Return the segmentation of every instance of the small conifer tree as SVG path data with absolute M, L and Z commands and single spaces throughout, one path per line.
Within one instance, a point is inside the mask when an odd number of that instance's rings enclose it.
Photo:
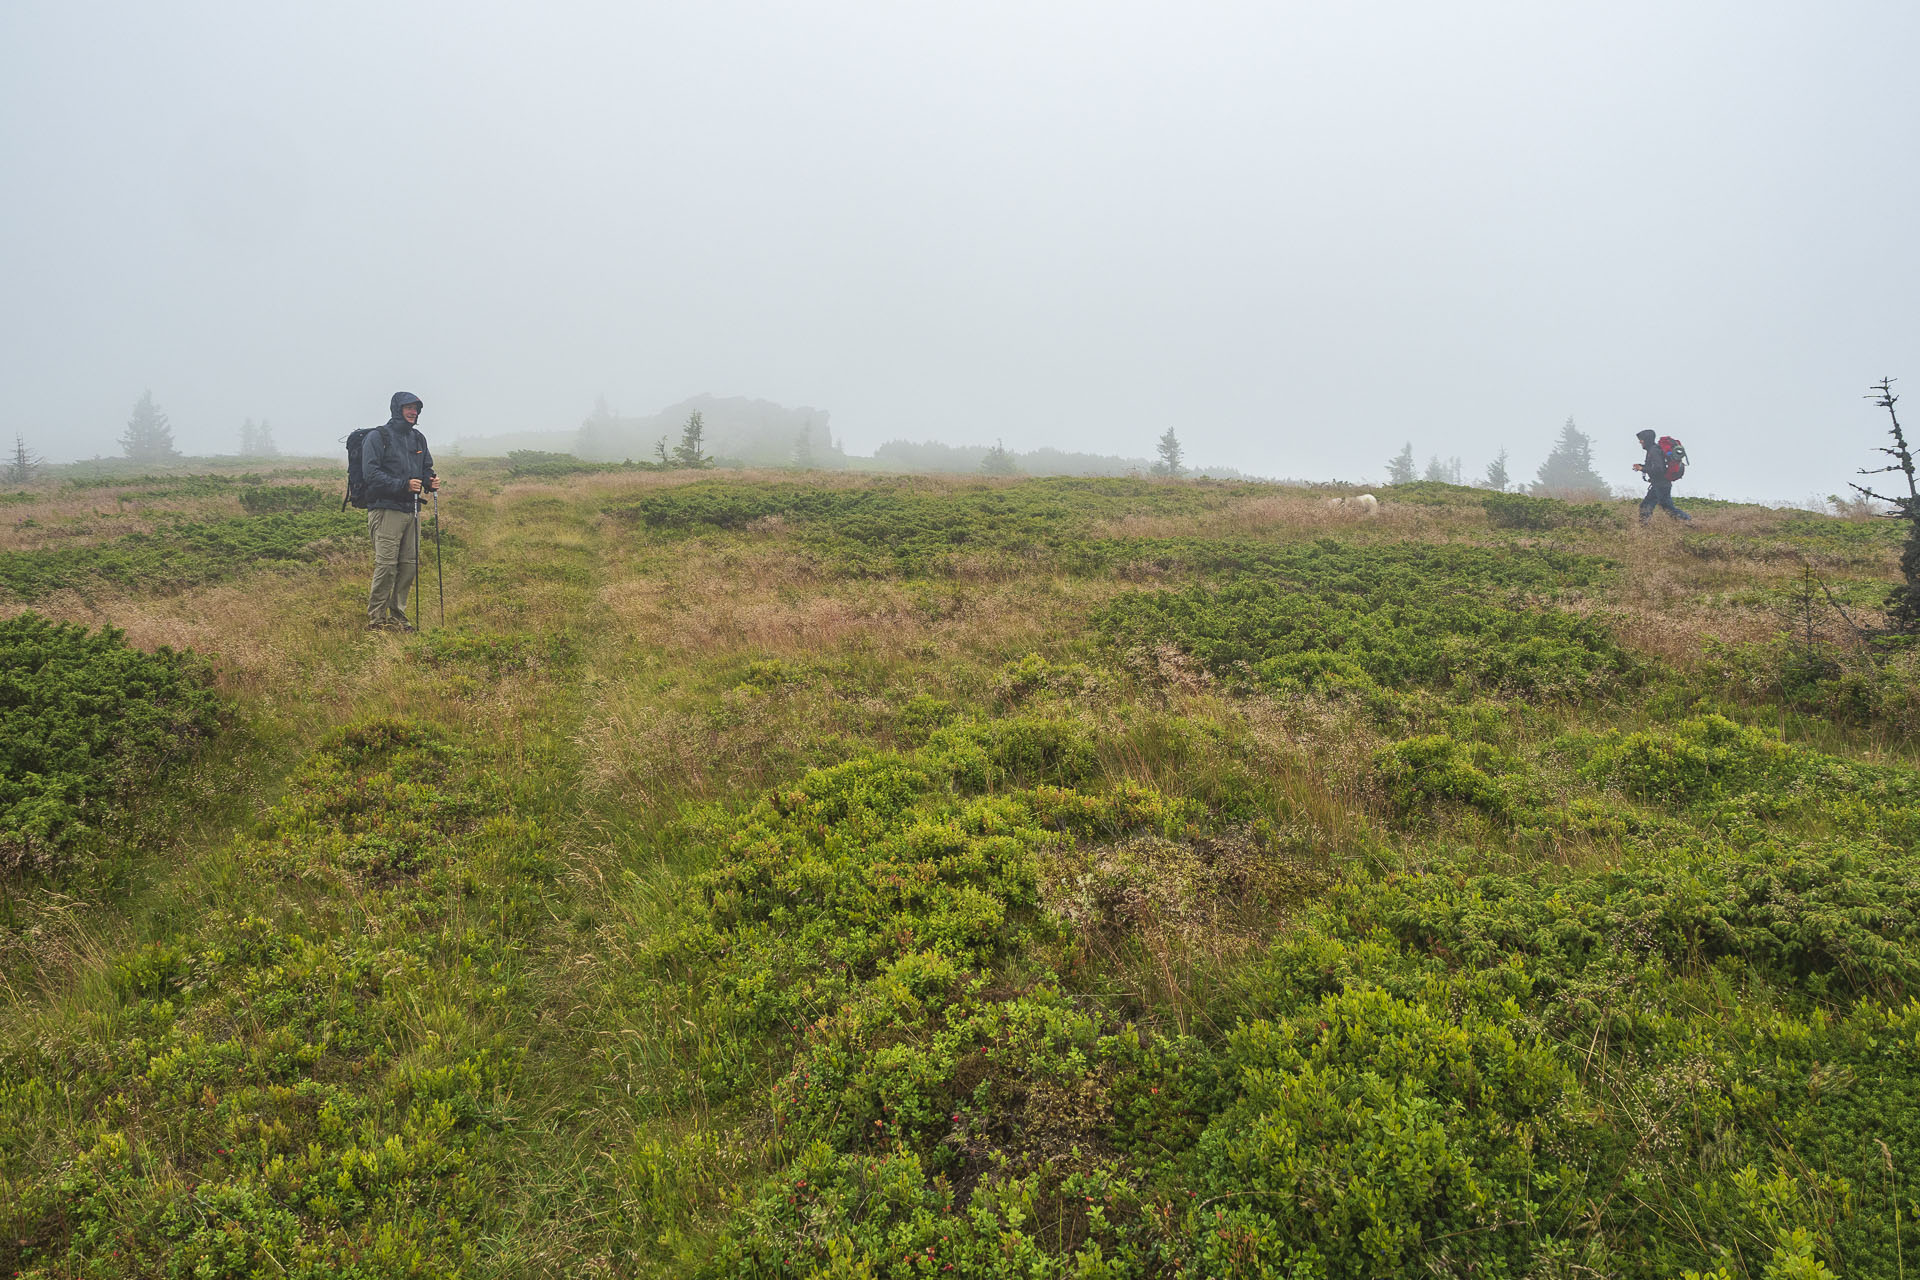
M 1396 485 L 1412 483 L 1416 479 L 1415 458 L 1410 441 L 1404 445 L 1402 450 L 1388 462 L 1388 483 Z
M 990 447 L 981 461 L 980 468 L 983 473 L 991 475 L 1011 475 L 1017 472 L 1018 468 L 1012 456 L 1001 441 L 997 440 L 994 446 Z
M 170 422 L 154 401 L 149 389 L 137 402 L 121 440 L 123 451 L 130 460 L 142 462 L 161 462 L 170 461 L 180 456 L 173 443 Z
M 1503 447 L 1495 459 L 1488 465 L 1481 487 L 1498 492 L 1505 492 L 1511 483 L 1507 465 L 1508 451 Z
M 23 436 L 16 433 L 16 444 L 7 465 L 6 478 L 8 483 L 19 485 L 30 483 L 42 464 L 42 459 L 25 445 Z
M 1573 419 L 1569 416 L 1554 447 L 1537 472 L 1537 480 L 1530 486 L 1535 496 L 1575 498 L 1611 497 L 1611 487 L 1594 469 L 1592 461 L 1592 440 L 1577 428 Z
M 1170 426 L 1158 440 L 1157 449 L 1159 460 L 1152 466 L 1152 473 L 1157 476 L 1170 479 L 1180 478 L 1187 471 L 1183 464 L 1183 451 L 1174 428 Z
M 700 411 L 696 410 L 691 413 L 684 427 L 680 443 L 673 451 L 673 461 L 678 467 L 686 469 L 704 469 L 712 467 L 712 458 L 703 452 L 704 423 Z

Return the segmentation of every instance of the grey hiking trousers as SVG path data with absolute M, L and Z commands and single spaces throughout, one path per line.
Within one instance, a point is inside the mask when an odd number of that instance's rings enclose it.
M 415 512 L 369 509 L 367 515 L 374 556 L 373 574 L 368 603 L 369 624 L 407 623 L 406 604 L 415 580 L 418 549 L 418 532 Z

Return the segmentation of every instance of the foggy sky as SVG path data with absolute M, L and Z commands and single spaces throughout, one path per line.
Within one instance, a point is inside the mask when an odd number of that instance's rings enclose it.
M 150 4 L 10 0 L 0 7 L 0 431 L 57 460 L 116 452 L 132 403 L 150 387 L 187 452 L 234 451 L 242 418 L 270 419 L 282 450 L 332 451 L 347 429 L 383 421 L 392 390 L 421 394 L 430 439 L 577 426 L 599 395 L 632 416 L 705 391 L 821 407 L 851 453 L 896 437 L 1143 454 L 1173 425 L 1192 460 L 1292 478 L 1379 478 L 1404 440 L 1480 471 L 1503 444 L 1516 478 L 1529 478 L 1568 415 L 1595 437 L 1601 472 L 1626 486 L 1641 426 L 1683 436 L 1695 461 L 1681 492 L 1787 500 L 1839 490 L 1880 441 L 1885 416 L 1859 397 L 1884 374 L 1920 395 L 1919 7 L 1909 3 L 1412 3 L 822 2 Z

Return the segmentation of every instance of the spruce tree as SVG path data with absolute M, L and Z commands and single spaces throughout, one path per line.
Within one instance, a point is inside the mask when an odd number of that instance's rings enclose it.
M 1159 460 L 1152 467 L 1152 473 L 1157 476 L 1172 479 L 1181 477 L 1186 471 L 1182 461 L 1183 451 L 1174 428 L 1169 427 L 1159 440 L 1157 446 Z
M 675 466 L 687 469 L 705 469 L 712 466 L 712 459 L 703 452 L 704 423 L 700 411 L 694 410 L 690 415 L 684 427 L 680 443 L 673 451 Z
M 1592 461 L 1592 440 L 1577 428 L 1573 419 L 1569 416 L 1554 447 L 1539 469 L 1531 490 L 1534 495 L 1573 499 L 1590 499 L 1612 497 L 1611 487 L 1594 469 Z
M 811 436 L 811 423 L 803 424 L 797 436 L 793 454 L 793 464 L 796 468 L 804 470 L 814 469 L 815 464 Z
M 1018 468 L 1011 454 L 1005 448 L 1003 443 L 997 440 L 995 445 L 988 449 L 980 464 L 980 469 L 983 473 L 991 475 L 1011 475 L 1017 473 Z
M 1511 482 L 1507 466 L 1508 452 L 1503 446 L 1495 460 L 1489 463 L 1480 487 L 1498 492 L 1505 492 Z
M 123 451 L 130 460 L 142 462 L 163 462 L 177 459 L 180 455 L 174 446 L 169 420 L 154 401 L 149 389 L 137 402 L 121 440 Z
M 25 446 L 23 435 L 16 434 L 16 446 L 7 465 L 6 478 L 8 483 L 23 485 L 31 482 L 41 465 L 42 460 Z
M 1412 483 L 1416 478 L 1415 460 L 1410 440 L 1400 452 L 1388 462 L 1388 483 L 1396 485 Z

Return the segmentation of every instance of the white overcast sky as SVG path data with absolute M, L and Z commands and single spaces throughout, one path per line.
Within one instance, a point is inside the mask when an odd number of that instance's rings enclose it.
M 837 2 L 207 4 L 8 0 L 0 6 L 0 431 L 56 459 L 114 453 L 133 400 L 150 387 L 187 451 L 233 451 L 243 417 L 269 418 L 284 449 L 330 450 L 349 428 L 379 422 L 396 388 L 422 395 L 431 438 L 577 426 L 599 395 L 633 416 L 703 391 L 817 407 L 854 453 L 896 437 L 1146 454 L 1170 424 L 1195 460 L 1297 478 L 1378 478 L 1403 441 L 1480 469 L 1502 445 L 1529 477 L 1568 415 L 1596 437 L 1603 472 L 1625 485 L 1639 427 L 1683 436 L 1696 462 L 1681 491 L 1785 500 L 1838 490 L 1879 442 L 1884 420 L 1860 395 L 1887 373 L 1920 392 L 1920 4 L 1904 3 L 1399 3 Z

